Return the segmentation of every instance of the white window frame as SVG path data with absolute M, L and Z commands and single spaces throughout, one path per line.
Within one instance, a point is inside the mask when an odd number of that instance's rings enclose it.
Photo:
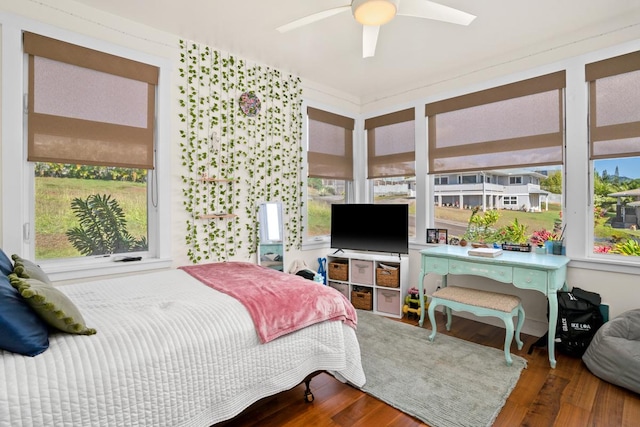
M 28 259 L 35 259 L 35 223 L 34 206 L 35 188 L 34 165 L 26 162 L 26 123 L 24 111 L 26 80 L 28 73 L 26 56 L 22 49 L 22 31 L 28 31 L 111 54 L 154 65 L 160 68 L 156 102 L 156 167 L 153 180 L 148 181 L 150 200 L 152 192 L 156 205 L 154 209 L 149 200 L 148 224 L 150 249 L 140 262 L 121 263 L 105 257 L 100 258 L 90 257 L 38 262 L 52 280 L 58 281 L 171 267 L 170 184 L 170 126 L 171 86 L 170 73 L 171 65 L 169 59 L 161 58 L 24 19 L 1 14 L 2 26 L 2 123 L 22 123 L 24 126 L 2 126 L 2 205 L 15 207 L 11 209 L 3 209 L 2 222 L 2 248 L 9 254 L 16 253 Z M 16 177 L 21 177 L 17 184 Z
M 302 155 L 303 196 L 304 203 L 302 209 L 302 221 L 304 226 L 304 230 L 302 242 L 302 250 L 327 249 L 330 247 L 330 234 L 319 236 L 308 236 L 308 217 L 308 159 L 309 137 L 309 120 L 307 112 L 307 107 L 311 107 L 331 113 L 354 118 L 355 122 L 355 127 L 353 136 L 354 176 L 354 181 L 345 180 L 345 203 L 354 203 L 356 199 L 355 193 L 362 192 L 356 186 L 356 181 L 358 181 L 359 168 L 363 168 L 366 164 L 364 161 L 355 157 L 364 155 L 362 151 L 362 147 L 358 146 L 362 137 L 362 132 L 359 130 L 363 124 L 362 119 L 358 115 L 341 110 L 331 106 L 306 100 L 303 100 L 302 111 L 304 111 L 302 135 L 303 146 Z
M 481 179 L 479 183 L 477 174 L 463 174 L 465 175 L 460 175 L 460 184 L 473 184 L 482 183 Z M 465 182 L 465 178 L 473 178 L 473 182 Z
M 521 176 L 509 176 L 509 185 L 522 185 L 523 183 L 523 177 Z
M 516 196 L 503 196 L 503 205 L 506 206 L 517 205 L 518 203 L 518 197 Z

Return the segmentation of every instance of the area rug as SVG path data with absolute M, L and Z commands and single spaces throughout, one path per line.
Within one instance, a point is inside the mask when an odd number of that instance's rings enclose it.
M 411 415 L 432 427 L 448 427 L 457 426 L 474 427 L 491 426 L 514 388 L 526 363 L 526 359 L 512 354 L 513 366 L 507 367 L 503 350 L 483 346 L 439 333 L 433 342 L 427 341 L 430 330 L 407 324 L 358 309 L 358 322 L 357 335 L 360 343 L 363 367 L 366 377 L 366 384 L 362 387 L 363 391 L 406 413 Z

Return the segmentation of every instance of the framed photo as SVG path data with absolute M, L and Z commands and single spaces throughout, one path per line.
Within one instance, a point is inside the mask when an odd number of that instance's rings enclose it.
M 434 229 L 428 228 L 430 229 L 427 229 L 426 239 L 426 243 L 438 244 L 438 229 Z
M 448 230 L 446 229 L 438 229 L 437 232 L 437 243 L 440 244 L 448 244 Z

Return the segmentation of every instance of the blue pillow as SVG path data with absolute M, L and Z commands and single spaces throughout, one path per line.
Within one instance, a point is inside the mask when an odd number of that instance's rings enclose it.
M 35 356 L 43 352 L 49 347 L 48 330 L 48 326 L 27 303 L 20 295 L 17 290 L 12 287 L 7 276 L 0 273 L 0 349 L 28 356 Z
M 9 258 L 1 248 L 0 251 L 0 272 L 6 276 L 8 276 L 12 272 L 14 267 L 10 259 Z

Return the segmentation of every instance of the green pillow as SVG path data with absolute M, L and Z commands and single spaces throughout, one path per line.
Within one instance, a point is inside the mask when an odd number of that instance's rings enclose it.
M 52 284 L 52 283 L 48 276 L 38 265 L 31 261 L 23 258 L 16 254 L 12 254 L 12 258 L 14 262 L 13 272 L 17 274 L 21 278 L 28 278 L 35 279 L 47 284 Z
M 58 289 L 51 285 L 35 279 L 25 278 L 21 278 L 13 272 L 9 277 L 11 284 L 20 294 L 26 301 L 29 306 L 47 323 L 51 326 L 61 331 L 74 334 L 91 335 L 96 333 L 95 329 L 87 327 L 79 310 L 67 296 Z

